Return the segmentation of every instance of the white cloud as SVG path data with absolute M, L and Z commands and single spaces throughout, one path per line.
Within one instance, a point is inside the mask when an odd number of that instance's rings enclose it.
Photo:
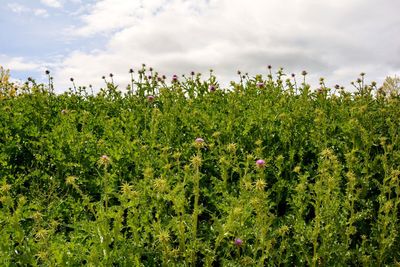
M 20 14 L 26 12 L 30 11 L 28 10 L 30 9 L 25 6 L 17 3 L 9 3 L 7 6 L 9 10 L 15 13 Z
M 41 17 L 48 17 L 49 15 L 46 9 L 38 8 L 30 8 L 26 6 L 16 3 L 11 3 L 7 5 L 8 8 L 11 12 L 22 15 L 23 14 L 33 14 L 34 16 Z
M 108 39 L 106 46 L 90 52 L 76 51 L 68 55 L 56 70 L 56 79 L 62 87 L 67 85 L 70 76 L 83 84 L 104 85 L 101 76 L 111 72 L 115 73 L 115 81 L 127 85 L 129 78 L 127 70 L 132 67 L 138 68 L 143 62 L 168 75 L 186 73 L 192 70 L 206 72 L 210 68 L 215 69 L 217 76 L 224 80 L 236 79 L 236 69 L 247 71 L 251 74 L 266 73 L 266 65 L 271 64 L 276 68 L 282 66 L 289 72 L 300 72 L 305 68 L 310 74 L 310 78 L 316 81 L 323 75 L 331 85 L 338 83 L 347 85 L 361 72 L 367 72 L 367 78 L 378 80 L 386 74 L 400 70 L 400 36 L 398 27 L 400 20 L 397 12 L 400 8 L 399 0 L 387 0 L 379 6 L 375 0 L 328 0 L 324 1 L 308 0 L 269 0 L 253 0 L 245 4 L 239 0 L 201 0 L 197 1 L 177 0 L 150 0 L 144 1 L 100 0 L 93 5 L 88 13 L 81 17 L 83 25 L 72 30 L 69 34 L 84 39 L 96 35 L 106 35 Z
M 62 7 L 62 3 L 60 1 L 56 0 L 40 0 L 41 3 L 49 7 L 55 8 L 59 8 Z
M 0 55 L 0 60 L 1 64 L 5 69 L 9 69 L 13 71 L 37 71 L 41 69 L 43 69 L 43 64 L 41 63 L 30 61 L 22 57 L 11 57 L 4 55 Z
M 35 16 L 46 17 L 50 16 L 49 15 L 46 9 L 38 8 L 39 9 L 34 9 L 33 11 Z

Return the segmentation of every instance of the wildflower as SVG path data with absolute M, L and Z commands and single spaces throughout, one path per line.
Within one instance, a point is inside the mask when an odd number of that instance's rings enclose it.
M 303 76 L 306 76 L 307 75 L 307 71 L 303 70 L 302 73 Z
M 209 87 L 209 91 L 212 92 L 214 92 L 216 89 L 214 85 L 210 85 Z
M 291 76 L 293 79 L 295 77 L 295 73 L 292 73 Z
M 148 103 L 149 102 L 153 102 L 155 98 L 153 95 L 151 95 L 147 96 Z
M 273 67 L 270 65 L 268 65 L 268 69 L 271 69 Z
M 178 80 L 178 76 L 177 75 L 173 75 L 172 80 L 172 82 L 177 82 Z
M 264 87 L 264 83 L 262 82 L 257 82 L 256 86 L 259 88 L 263 88 Z
M 114 75 L 111 73 L 108 75 L 112 78 Z
M 195 74 L 195 72 L 193 71 L 191 71 L 191 75 L 194 76 Z
M 99 160 L 98 163 L 100 165 L 108 166 L 109 165 L 111 160 L 110 159 L 107 155 L 102 155 Z
M 204 143 L 204 139 L 200 138 L 196 138 L 195 141 L 198 145 L 199 144 Z
M 74 82 L 74 78 L 71 77 L 70 80 L 72 82 Z
M 264 168 L 266 163 L 265 160 L 261 159 L 260 159 L 256 161 L 256 166 L 259 168 Z
M 153 69 L 151 66 L 149 69 L 150 72 L 154 70 Z
M 48 71 L 47 69 L 45 72 L 46 75 L 49 75 L 50 73 L 49 69 Z
M 239 247 L 243 244 L 243 240 L 239 238 L 235 238 L 234 243 L 235 246 Z
M 135 71 L 131 68 L 129 71 L 129 73 L 133 73 Z

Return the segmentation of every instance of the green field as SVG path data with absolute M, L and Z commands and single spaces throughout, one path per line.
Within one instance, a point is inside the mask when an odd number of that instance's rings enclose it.
M 395 266 L 400 260 L 399 210 L 400 198 L 400 97 L 382 94 L 373 83 L 367 85 L 362 74 L 355 84 L 354 93 L 339 87 L 327 88 L 322 81 L 319 90 L 312 89 L 307 83 L 306 74 L 293 77 L 287 76 L 280 70 L 253 77 L 242 76 L 227 89 L 220 88 L 214 74 L 190 75 L 167 80 L 144 68 L 132 74 L 132 83 L 127 89 L 118 87 L 106 76 L 104 89 L 95 95 L 89 88 L 71 86 L 71 90 L 62 94 L 53 94 L 52 78 L 48 84 L 37 84 L 32 78 L 17 88 L 4 80 L 0 85 L 0 266 L 170 266 Z

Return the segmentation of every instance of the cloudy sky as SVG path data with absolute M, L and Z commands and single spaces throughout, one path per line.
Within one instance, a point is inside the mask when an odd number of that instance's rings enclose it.
M 350 82 L 356 79 L 360 72 L 365 72 L 367 81 L 376 80 L 379 84 L 388 75 L 400 75 L 400 0 L 180 0 L 0 0 L 0 65 L 11 70 L 13 78 L 23 80 L 30 76 L 40 81 L 45 81 L 44 72 L 48 68 L 52 73 L 57 91 L 62 91 L 71 86 L 69 78 L 73 77 L 78 85 L 92 84 L 96 88 L 103 86 L 102 76 L 112 72 L 115 81 L 123 87 L 128 84 L 130 67 L 136 70 L 144 63 L 155 68 L 161 75 L 186 74 L 193 71 L 206 73 L 211 67 L 221 81 L 238 80 L 236 73 L 238 69 L 251 75 L 266 74 L 266 68 L 270 63 L 275 70 L 281 66 L 289 74 L 306 70 L 310 73 L 309 81 L 317 86 L 318 77 L 325 77 L 327 85 L 340 84 L 351 90 Z

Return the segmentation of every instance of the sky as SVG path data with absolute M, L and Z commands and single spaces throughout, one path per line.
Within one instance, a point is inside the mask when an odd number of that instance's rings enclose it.
M 76 85 L 87 86 L 91 84 L 96 90 L 104 86 L 103 75 L 114 74 L 114 81 L 124 89 L 130 80 L 129 69 L 138 70 L 143 63 L 168 76 L 187 74 L 193 71 L 207 75 L 211 68 L 223 86 L 232 81 L 238 81 L 237 71 L 248 72 L 251 77 L 257 74 L 267 75 L 267 65 L 272 65 L 274 73 L 281 66 L 288 75 L 292 73 L 299 75 L 304 69 L 309 73 L 307 81 L 317 88 L 319 77 L 324 77 L 327 86 L 342 85 L 351 90 L 350 82 L 356 80 L 361 72 L 366 72 L 366 82 L 375 81 L 381 84 L 386 76 L 400 75 L 400 0 L 182 0 L 0 0 L 0 65 L 10 70 L 13 79 L 24 81 L 30 76 L 39 81 L 46 81 L 45 70 L 50 70 L 57 91 L 61 92 L 71 87 L 70 77 L 74 77 Z

